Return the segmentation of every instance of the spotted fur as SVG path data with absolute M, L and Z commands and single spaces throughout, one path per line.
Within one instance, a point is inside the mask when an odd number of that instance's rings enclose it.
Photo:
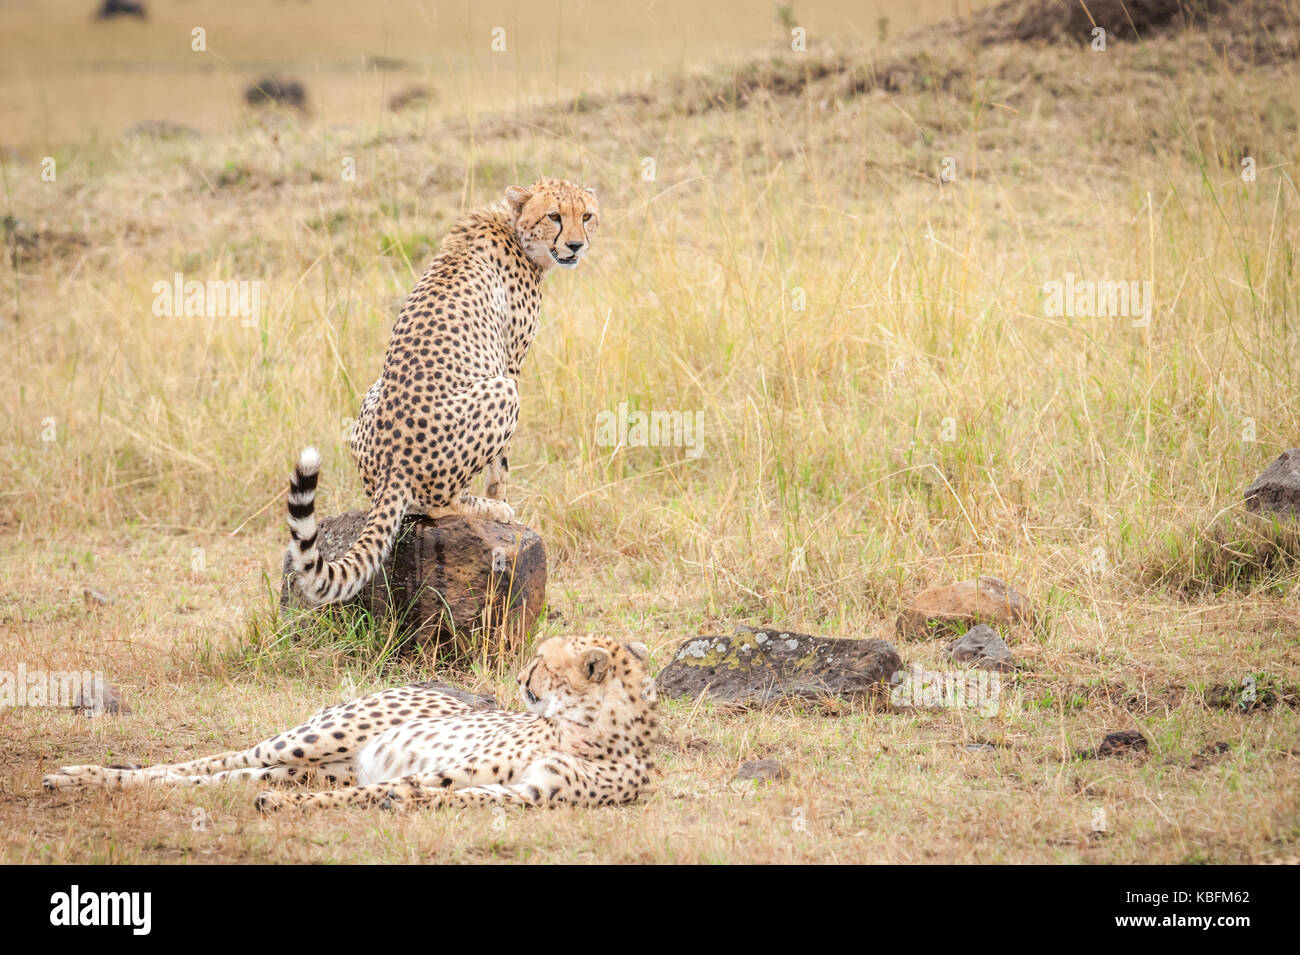
M 633 802 L 650 779 L 649 747 L 657 732 L 655 683 L 646 670 L 646 647 L 595 637 L 546 640 L 519 676 L 520 692 L 530 712 L 481 711 L 457 716 L 417 719 L 388 731 L 360 754 L 356 786 L 315 793 L 264 792 L 256 805 L 265 812 L 292 805 L 304 809 L 369 806 L 400 810 L 496 805 L 547 806 L 602 806 Z
M 502 201 L 467 216 L 456 225 L 408 299 L 394 327 L 381 376 L 365 395 L 352 437 L 352 451 L 372 504 L 365 526 L 347 555 L 327 562 L 318 548 L 313 502 L 321 459 L 312 447 L 303 451 L 290 483 L 287 515 L 292 538 L 289 559 L 296 591 L 309 606 L 349 600 L 370 580 L 391 551 L 404 516 L 412 510 L 434 516 L 452 513 L 510 523 L 515 515 L 504 499 L 509 470 L 508 451 L 519 415 L 518 374 L 538 328 L 541 280 L 552 267 L 575 268 L 585 255 L 600 219 L 595 193 L 564 180 L 542 179 L 529 188 L 509 186 Z M 486 473 L 486 497 L 471 496 L 466 489 L 477 474 Z
M 323 709 L 295 729 L 275 735 L 249 749 L 187 762 L 143 768 L 72 766 L 46 776 L 43 785 L 50 790 L 84 787 L 123 789 L 159 784 L 206 785 L 244 778 L 283 782 L 314 782 L 344 787 L 320 792 L 265 791 L 257 797 L 256 806 L 264 812 L 294 805 L 306 809 L 370 805 L 400 809 L 481 805 L 596 806 L 633 802 L 650 779 L 650 745 L 657 732 L 657 693 L 647 668 L 646 647 L 595 636 L 578 638 L 554 638 L 541 644 L 517 678 L 526 713 L 479 707 L 451 691 L 424 682 L 387 690 Z

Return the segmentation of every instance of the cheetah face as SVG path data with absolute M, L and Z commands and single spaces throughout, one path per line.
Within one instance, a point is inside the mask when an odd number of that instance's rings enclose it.
M 509 186 L 505 192 L 506 200 L 515 218 L 515 231 L 530 260 L 544 272 L 554 266 L 569 269 L 575 268 L 589 248 L 590 237 L 597 229 L 599 222 L 599 207 L 594 191 L 563 180 L 541 179 L 528 188 Z
M 552 640 L 539 646 L 536 655 L 521 671 L 518 677 L 521 698 L 528 711 L 541 715 L 546 714 L 558 691 L 567 689 L 559 671 L 563 661 L 560 654 L 549 651 L 555 650 L 547 645 L 556 641 Z
M 599 638 L 576 639 L 555 637 L 540 644 L 533 659 L 521 670 L 518 679 L 521 697 L 528 710 L 539 715 L 549 715 L 587 698 L 607 696 L 614 684 L 639 686 L 647 681 L 653 686 L 646 673 L 647 649 L 640 643 L 619 644 L 611 640 Z M 618 679 L 609 679 L 612 671 Z

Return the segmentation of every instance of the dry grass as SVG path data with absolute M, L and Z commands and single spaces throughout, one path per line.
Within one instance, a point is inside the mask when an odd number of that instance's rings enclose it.
M 363 112 L 351 122 L 233 115 L 196 140 L 87 136 L 56 149 L 58 181 L 43 184 L 33 159 L 5 160 L 6 212 L 32 241 L 1 274 L 3 355 L 0 666 L 103 669 L 136 708 L 131 718 L 88 721 L 51 709 L 7 710 L 0 806 L 6 861 L 1265 861 L 1295 856 L 1300 838 L 1300 720 L 1288 702 L 1246 712 L 1207 705 L 1207 690 L 1257 674 L 1289 687 L 1300 681 L 1296 562 L 1285 555 L 1254 572 L 1224 575 L 1195 557 L 1253 476 L 1297 436 L 1297 63 L 1282 55 L 1253 66 L 1196 31 L 1093 51 L 1071 45 L 828 47 L 633 83 L 602 80 L 522 91 L 510 111 Z M 281 497 L 295 448 L 312 441 L 324 452 L 322 509 L 337 512 L 364 500 L 340 439 L 380 361 L 395 308 L 457 210 L 542 173 L 578 177 L 600 189 L 607 216 L 588 266 L 548 280 L 545 323 L 526 368 L 511 498 L 552 554 L 551 632 L 595 630 L 647 641 L 662 664 L 680 638 L 749 621 L 838 636 L 889 636 L 900 600 L 926 584 L 989 572 L 1017 582 L 1046 610 L 1047 626 L 1014 642 L 1027 667 L 997 719 L 956 712 L 781 711 L 758 714 L 672 703 L 656 791 L 630 810 L 401 818 L 339 813 L 323 824 L 255 817 L 249 789 L 68 799 L 36 792 L 46 767 L 102 759 L 171 760 L 252 740 L 346 694 L 429 670 L 378 652 L 283 651 L 268 636 L 269 605 L 284 541 Z M 153 317 L 151 286 L 173 274 L 263 281 L 262 321 Z M 620 404 L 703 413 L 704 450 L 598 447 L 595 415 Z M 1088 279 L 1153 281 L 1152 321 L 1046 315 L 1042 287 L 1070 272 Z M 1072 754 L 1124 728 L 1143 728 L 1153 747 L 1144 758 L 1081 761 Z M 730 782 L 739 760 L 781 758 L 792 780 L 758 790 Z M 459 683 L 508 695 L 503 674 L 483 666 L 452 674 Z M 937 645 L 902 645 L 907 662 L 941 665 Z M 87 585 L 115 598 L 98 610 L 80 601 Z M 339 180 L 343 156 L 357 157 L 357 182 Z M 1256 159 L 1258 181 L 1241 181 L 1241 156 Z M 955 160 L 956 182 L 938 180 L 944 157 Z

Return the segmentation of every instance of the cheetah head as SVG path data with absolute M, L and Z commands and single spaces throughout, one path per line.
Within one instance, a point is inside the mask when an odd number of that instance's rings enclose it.
M 622 643 L 608 638 L 591 635 L 571 638 L 554 637 L 539 645 L 533 658 L 520 673 L 518 680 L 523 701 L 530 711 L 545 716 L 566 715 L 572 717 L 585 711 L 592 716 L 609 709 L 652 710 L 658 701 L 654 681 L 647 672 L 648 650 L 640 643 Z
M 575 268 L 588 249 L 590 238 L 599 225 L 599 207 L 594 191 L 563 180 L 541 179 L 530 187 L 510 186 L 505 191 L 505 198 L 514 220 L 515 232 L 530 260 L 544 272 L 556 265 L 568 269 Z

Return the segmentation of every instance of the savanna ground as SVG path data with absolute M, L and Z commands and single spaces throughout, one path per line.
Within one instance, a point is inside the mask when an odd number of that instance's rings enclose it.
M 0 857 L 9 862 L 642 861 L 707 862 L 1273 862 L 1300 855 L 1300 579 L 1292 541 L 1241 524 L 1241 489 L 1300 433 L 1297 6 L 1267 3 L 1268 16 L 1114 38 L 1102 53 L 1077 40 L 1007 40 L 997 28 L 898 33 L 953 12 L 952 3 L 743 5 L 484 3 L 449 14 L 420 3 L 207 5 L 155 3 L 150 22 L 93 24 L 81 2 L 0 7 L 0 119 L 7 253 L 1 272 L 0 670 L 99 670 L 127 696 L 132 715 L 84 719 L 48 706 L 0 711 Z M 322 514 L 365 501 L 342 437 L 379 365 L 398 306 L 457 213 L 544 173 L 578 179 L 601 191 L 605 222 L 582 269 L 547 279 L 543 328 L 524 370 L 510 500 L 549 546 L 550 614 L 537 636 L 595 631 L 648 642 L 660 667 L 683 638 L 748 623 L 841 637 L 888 636 L 902 602 L 925 586 L 988 572 L 1017 583 L 1042 610 L 1042 626 L 1008 635 L 1022 666 L 996 714 L 845 705 L 752 712 L 670 701 L 654 790 L 619 810 L 260 818 L 250 805 L 257 784 L 202 791 L 44 795 L 40 774 L 67 762 L 172 761 L 249 743 L 341 698 L 430 673 L 512 701 L 515 660 L 451 664 L 395 651 L 402 635 L 372 622 L 294 642 L 275 611 L 287 473 L 301 445 L 323 450 Z M 263 282 L 260 319 L 154 317 L 152 285 L 174 275 Z M 599 446 L 595 415 L 619 406 L 701 412 L 703 451 Z M 1052 314 L 1043 286 L 1066 278 L 1153 283 L 1151 319 Z M 305 82 L 311 113 L 254 114 L 241 105 L 246 82 L 273 70 Z M 1090 761 L 1075 754 L 1117 729 L 1141 729 L 1148 754 Z M 731 781 L 742 760 L 779 758 L 791 778 L 761 787 Z M 946 670 L 939 640 L 899 643 L 905 662 Z M 386 97 L 416 83 L 435 90 L 423 104 L 394 113 Z M 162 118 L 196 134 L 126 135 L 132 123 Z M 208 57 L 189 51 L 192 26 L 207 25 Z M 792 25 L 808 29 L 807 52 L 790 50 Z M 507 53 L 490 52 L 494 25 L 506 26 Z M 1265 698 L 1242 706 L 1251 677 Z

